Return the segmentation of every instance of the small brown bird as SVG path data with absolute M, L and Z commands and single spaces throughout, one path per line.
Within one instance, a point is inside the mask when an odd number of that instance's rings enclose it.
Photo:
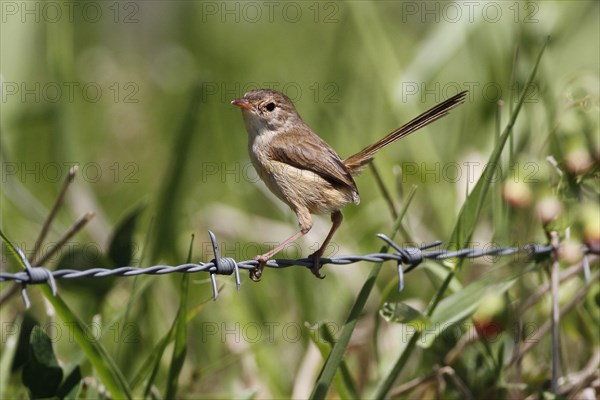
M 268 89 L 258 89 L 245 94 L 243 98 L 230 102 L 241 109 L 249 138 L 248 147 L 250 157 L 254 167 L 271 192 L 288 205 L 295 213 L 299 223 L 300 231 L 281 243 L 270 251 L 254 258 L 259 261 L 259 266 L 250 275 L 253 280 L 259 280 L 266 261 L 288 244 L 309 232 L 313 225 L 311 214 L 330 214 L 333 225 L 322 246 L 310 256 L 313 260 L 312 271 L 320 279 L 320 259 L 325 249 L 342 222 L 343 217 L 340 209 L 350 203 L 359 204 L 359 192 L 353 177 L 357 175 L 364 166 L 371 161 L 378 150 L 448 114 L 451 109 L 464 102 L 467 91 L 462 92 L 440 103 L 361 151 L 345 159 L 341 159 L 331 146 L 314 133 L 301 118 L 290 99 L 282 93 Z

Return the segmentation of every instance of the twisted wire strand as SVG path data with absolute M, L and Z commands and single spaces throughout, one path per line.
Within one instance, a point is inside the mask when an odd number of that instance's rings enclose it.
M 17 248 L 17 252 L 26 269 L 15 273 L 0 272 L 0 282 L 13 281 L 22 284 L 21 294 L 27 309 L 30 305 L 26 290 L 27 285 L 49 283 L 52 289 L 52 293 L 56 295 L 56 279 L 98 278 L 114 276 L 161 275 L 175 273 L 209 272 L 213 291 L 213 299 L 217 300 L 218 292 L 215 275 L 234 275 L 238 292 L 241 284 L 239 273 L 239 269 L 252 270 L 258 266 L 258 260 L 237 261 L 231 258 L 221 258 L 215 235 L 209 230 L 210 237 L 215 258 L 208 263 L 187 263 L 175 266 L 161 265 L 142 267 L 125 266 L 112 269 L 104 268 L 92 268 L 84 270 L 65 269 L 51 270 L 41 266 L 34 267 L 29 264 L 23 252 Z M 465 258 L 472 259 L 487 256 L 506 256 L 524 252 L 530 260 L 549 256 L 554 249 L 552 245 L 531 244 L 523 247 L 491 247 L 486 249 L 468 248 L 450 251 L 445 249 L 427 250 L 442 244 L 441 240 L 416 247 L 402 248 L 386 235 L 376 235 L 394 249 L 397 253 L 374 253 L 363 255 L 350 255 L 327 258 L 321 258 L 320 264 L 345 265 L 361 262 L 379 263 L 377 262 L 396 261 L 399 278 L 399 292 L 404 288 L 404 274 L 410 272 L 426 259 L 439 261 L 456 258 Z M 299 259 L 274 259 L 267 261 L 266 267 L 278 269 L 296 266 L 311 267 L 313 262 L 309 257 Z M 588 254 L 600 254 L 600 249 L 583 245 L 585 276 L 589 276 Z

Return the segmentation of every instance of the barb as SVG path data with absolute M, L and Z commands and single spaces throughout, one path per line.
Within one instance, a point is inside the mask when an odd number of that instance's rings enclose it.
M 221 258 L 216 238 L 213 232 L 209 231 L 214 257 L 209 263 L 188 263 L 175 266 L 161 265 L 146 267 L 138 267 L 126 266 L 112 269 L 102 268 L 93 268 L 85 270 L 61 269 L 52 271 L 42 266 L 32 267 L 21 250 L 17 248 L 20 258 L 25 261 L 26 270 L 15 273 L 0 272 L 0 282 L 13 281 L 22 285 L 21 294 L 27 308 L 30 304 L 26 291 L 27 285 L 48 283 L 52 289 L 52 293 L 56 295 L 56 279 L 98 278 L 112 276 L 160 275 L 174 273 L 186 273 L 209 272 L 214 300 L 219 296 L 215 275 L 229 275 L 234 274 L 237 292 L 241 285 L 239 269 L 252 270 L 258 266 L 258 260 L 237 261 L 231 258 Z M 438 261 L 455 258 L 477 258 L 485 256 L 506 256 L 520 253 L 524 254 L 531 260 L 539 261 L 549 257 L 555 248 L 551 245 L 532 244 L 522 247 L 493 247 L 486 249 L 469 248 L 452 251 L 443 249 L 427 250 L 443 244 L 438 241 L 415 247 L 402 248 L 386 235 L 376 235 L 394 249 L 396 253 L 374 253 L 363 255 L 353 255 L 325 258 L 321 258 L 321 265 L 346 265 L 364 261 L 372 263 L 394 261 L 397 266 L 399 281 L 399 291 L 404 289 L 404 275 L 414 269 L 426 259 Z M 278 269 L 295 266 L 312 267 L 312 259 L 304 258 L 300 259 L 274 259 L 267 262 L 266 267 Z M 589 265 L 588 254 L 600 255 L 600 248 L 582 245 L 585 264 Z
M 229 275 L 235 271 L 236 289 L 238 293 L 241 285 L 238 265 L 233 258 L 221 258 L 216 239 L 215 235 L 212 231 L 208 231 L 212 246 L 215 257 L 211 262 L 215 267 L 216 271 L 211 271 L 210 277 L 213 290 L 213 300 L 216 301 L 218 294 L 218 290 L 215 275 L 216 273 Z

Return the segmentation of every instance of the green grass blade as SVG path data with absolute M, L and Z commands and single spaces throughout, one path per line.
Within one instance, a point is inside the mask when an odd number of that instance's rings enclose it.
M 372 269 L 367 279 L 363 285 L 346 321 L 342 327 L 340 335 L 324 365 L 310 397 L 312 399 L 320 399 L 325 398 L 337 371 L 356 325 L 359 317 L 375 284 L 375 281 L 382 267 L 382 263 L 376 263 Z M 399 217 L 394 224 L 390 237 L 393 238 L 399 229 L 402 220 L 413 198 L 417 187 L 413 187 L 407 198 Z M 387 252 L 389 246 L 385 245 L 380 250 L 380 252 Z
M 336 373 L 334 380 L 335 387 L 341 399 L 354 399 L 359 397 L 355 384 L 350 373 L 347 365 L 343 359 L 340 365 L 340 371 Z M 334 337 L 330 330 L 328 324 L 318 324 L 317 329 L 312 329 L 307 326 L 309 335 L 313 342 L 317 347 L 324 359 L 326 359 L 330 352 L 335 342 Z
M 165 251 L 170 254 L 175 254 L 175 249 L 171 247 L 167 248 L 164 246 L 174 246 L 175 240 L 164 240 L 165 237 L 177 237 L 176 226 L 177 217 L 176 212 L 182 208 L 178 206 L 184 197 L 181 192 L 185 187 L 184 173 L 185 167 L 188 163 L 188 158 L 193 155 L 191 143 L 199 116 L 199 109 L 202 99 L 203 86 L 199 83 L 193 89 L 187 108 L 175 137 L 176 139 L 173 145 L 168 168 L 164 177 L 156 208 L 157 212 L 155 226 L 149 259 L 151 263 L 156 262 L 160 256 Z
M 457 223 L 451 235 L 449 243 L 454 244 L 459 248 L 461 248 L 470 241 L 481 212 L 487 194 L 499 167 L 500 157 L 508 139 L 511 136 L 514 125 L 524 102 L 527 97 L 527 90 L 524 90 L 508 122 L 496 144 L 493 152 L 481 176 L 470 195 L 467 198 L 459 214 Z M 536 62 L 524 87 L 527 88 L 532 85 L 538 69 L 544 51 L 548 43 L 548 38 L 543 45 L 538 55 Z
M 340 366 L 340 370 L 338 375 L 339 377 L 339 387 L 343 387 L 347 394 L 347 398 L 354 399 L 359 398 L 358 392 L 356 386 L 352 377 L 349 369 L 346 363 L 343 360 Z M 335 344 L 335 339 L 333 334 L 328 324 L 323 324 L 321 328 L 322 337 L 332 346 Z
M 160 360 L 168 344 L 174 339 L 175 325 L 172 325 L 170 330 L 167 333 L 156 345 L 149 354 L 148 358 L 142 365 L 140 369 L 131 381 L 130 385 L 134 389 L 144 380 L 147 375 L 151 373 L 151 377 L 148 382 L 145 392 L 147 397 L 152 384 L 158 371 Z M 202 304 L 212 301 L 212 294 L 211 297 L 207 299 L 198 306 L 191 309 L 186 316 L 186 321 L 189 322 L 198 315 L 203 308 Z
M 58 314 L 65 324 L 73 329 L 73 337 L 86 355 L 87 359 L 95 369 L 102 382 L 111 394 L 113 398 L 131 398 L 131 391 L 124 376 L 112 358 L 100 343 L 88 333 L 86 333 L 86 325 L 73 313 L 59 296 L 53 296 L 49 286 L 45 285 L 40 287 L 47 299 L 53 306 Z
M 452 233 L 450 243 L 460 246 L 469 241 L 482 208 L 483 203 L 491 182 L 488 177 L 492 176 L 498 164 L 500 156 L 510 134 L 528 92 L 524 91 L 521 96 L 503 132 L 496 145 L 484 172 L 471 193 L 467 198 L 460 211 L 457 223 Z M 421 335 L 417 331 L 411 338 L 390 371 L 380 383 L 375 392 L 374 398 L 383 399 L 389 391 L 411 356 Z M 431 317 L 454 277 L 454 271 L 450 271 L 439 289 L 427 307 L 426 315 Z M 541 58 L 548 43 L 548 38 L 539 53 L 536 62 L 524 87 L 529 87 L 534 81 Z M 459 264 L 463 262 L 461 258 Z
M 174 324 L 175 343 L 167 381 L 166 399 L 176 398 L 179 375 L 184 363 L 187 350 L 186 340 L 187 326 L 187 305 L 189 289 L 189 278 L 190 274 L 183 274 L 181 284 L 179 309 Z M 188 253 L 187 262 L 191 262 L 194 236 L 192 236 Z
M 143 365 L 131 382 L 131 386 L 135 388 L 149 372 L 150 376 L 146 383 L 144 391 L 144 398 L 148 398 L 157 375 L 160 368 L 160 361 L 168 344 L 174 339 L 175 325 L 174 323 L 168 332 L 158 343 L 153 350 L 148 359 Z
M 149 288 L 152 281 L 147 279 L 140 287 L 138 287 L 138 281 L 142 280 L 140 276 L 135 276 L 133 280 L 130 291 L 130 295 L 126 307 L 113 315 L 111 320 L 108 324 L 109 329 L 118 322 L 124 320 L 123 327 L 120 334 L 122 338 L 123 333 L 124 334 L 134 302 Z M 153 231 L 153 219 L 151 219 L 145 234 L 141 252 L 139 260 L 135 260 L 138 266 L 144 266 L 143 261 L 147 253 L 149 240 L 151 239 L 151 234 Z M 114 356 L 117 361 L 121 353 L 122 341 L 118 341 Z M 131 386 L 133 390 L 135 388 Z

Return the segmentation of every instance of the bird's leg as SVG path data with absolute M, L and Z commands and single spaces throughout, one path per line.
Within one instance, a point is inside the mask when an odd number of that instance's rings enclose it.
M 325 278 L 319 272 L 321 266 L 320 259 L 332 238 L 334 234 L 341 224 L 343 220 L 343 214 L 338 210 L 331 214 L 331 220 L 333 224 L 325 240 L 319 249 L 308 257 L 313 259 L 313 264 L 311 270 L 315 276 L 321 279 Z
M 304 235 L 308 232 L 308 230 L 304 231 L 302 230 L 300 231 L 284 241 L 265 254 L 254 257 L 254 259 L 259 262 L 258 266 L 250 271 L 250 279 L 256 282 L 259 281 L 263 271 L 266 263 L 269 259 L 283 248 L 288 244 L 293 242 Z
M 312 227 L 312 221 L 309 210 L 304 208 L 300 208 L 295 210 L 299 223 L 300 231 L 284 241 L 268 252 L 262 255 L 257 256 L 253 258 L 259 262 L 258 266 L 254 269 L 250 271 L 250 278 L 254 281 L 259 281 L 267 261 L 274 255 L 290 243 L 295 241 L 309 232 Z

